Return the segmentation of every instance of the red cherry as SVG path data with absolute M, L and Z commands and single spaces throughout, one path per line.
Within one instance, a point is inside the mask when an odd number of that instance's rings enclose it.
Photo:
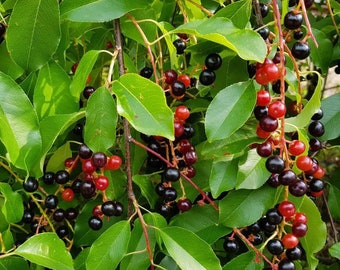
M 263 89 L 257 92 L 257 100 L 256 102 L 257 106 L 266 106 L 270 103 L 271 97 L 269 92 Z
M 317 170 L 313 175 L 313 177 L 319 179 L 321 179 L 325 174 L 325 169 L 319 165 L 318 166 Z
M 268 110 L 268 114 L 273 117 L 275 118 L 279 118 L 284 116 L 286 112 L 286 107 L 284 103 L 280 101 L 276 101 L 270 104 L 269 103 Z
M 283 244 L 285 248 L 290 249 L 294 248 L 295 247 L 299 244 L 299 240 L 298 239 L 295 235 L 291 234 L 287 234 L 285 235 L 284 235 L 282 239 L 281 238 L 282 244 Z
M 89 159 L 83 160 L 82 163 L 82 169 L 84 173 L 86 173 L 91 174 L 95 172 L 96 168 L 94 164 L 93 163 L 92 159 L 91 158 Z
M 175 117 L 179 120 L 184 121 L 189 118 L 190 114 L 190 113 L 189 109 L 185 106 L 183 105 L 181 105 L 177 107 L 175 111 Z
M 312 190 L 311 194 L 312 196 L 317 198 L 318 197 L 322 196 L 323 192 L 323 190 L 317 192 L 313 192 Z
M 256 133 L 259 138 L 266 139 L 271 135 L 271 132 L 264 131 L 259 125 L 256 128 Z
M 177 79 L 177 80 L 182 82 L 183 84 L 184 82 L 185 87 L 188 88 L 189 88 L 191 83 L 190 78 L 187 74 L 182 74 L 178 76 Z
M 122 161 L 121 157 L 116 155 L 112 155 L 107 158 L 107 162 L 105 166 L 104 167 L 105 170 L 117 170 L 121 167 L 122 163 Z
M 294 224 L 302 223 L 306 224 L 308 220 L 307 216 L 303 213 L 299 212 L 298 211 L 295 215 L 293 223 Z
M 94 180 L 95 185 L 98 190 L 102 190 L 102 191 L 107 189 L 109 185 L 109 180 L 106 176 L 102 175 L 100 176 Z
M 296 160 L 296 165 L 299 169 L 303 171 L 307 171 L 311 170 L 313 166 L 313 162 L 311 158 L 308 156 L 299 156 Z
M 77 166 L 77 163 L 75 163 L 75 159 L 71 157 L 69 158 L 67 158 L 64 162 L 65 169 L 66 168 L 71 168 L 71 167 L 73 168 Z
M 279 204 L 278 210 L 281 215 L 288 218 L 292 217 L 294 215 L 296 211 L 295 205 L 291 202 L 287 201 L 284 201 Z
M 177 137 L 177 138 L 183 135 L 184 131 L 184 126 L 181 122 L 175 121 L 174 124 L 175 137 Z
M 101 207 L 102 206 L 98 205 L 94 207 L 92 211 L 93 216 L 100 217 L 104 216 L 103 215 L 102 210 L 101 212 Z
M 288 151 L 289 151 L 291 155 L 297 156 L 302 154 L 305 150 L 305 148 L 306 148 L 304 143 L 303 142 L 298 140 L 296 140 L 292 141 L 289 145 Z
M 175 82 L 177 79 L 177 72 L 174 70 L 170 70 L 172 69 L 165 71 L 164 75 L 165 77 L 165 81 L 167 84 L 171 84 Z
M 71 188 L 68 188 L 64 189 L 64 190 L 61 195 L 62 199 L 68 202 L 72 201 L 74 198 L 74 192 Z
M 71 68 L 72 73 L 75 73 L 79 64 L 78 62 L 77 62 L 73 64 Z

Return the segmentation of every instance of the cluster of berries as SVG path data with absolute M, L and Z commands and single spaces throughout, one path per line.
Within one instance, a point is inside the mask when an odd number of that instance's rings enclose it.
M 299 238 L 304 237 L 308 231 L 307 220 L 305 213 L 297 212 L 295 206 L 292 202 L 284 201 L 274 208 L 268 210 L 263 217 L 253 224 L 243 229 L 242 228 L 242 233 L 248 240 L 254 246 L 264 245 L 270 254 L 277 257 L 278 262 L 278 269 L 293 270 L 295 266 L 293 261 L 305 259 L 304 255 L 304 251 L 302 247 L 299 243 Z M 225 238 L 223 246 L 227 253 L 237 253 L 240 246 L 238 238 L 233 234 Z

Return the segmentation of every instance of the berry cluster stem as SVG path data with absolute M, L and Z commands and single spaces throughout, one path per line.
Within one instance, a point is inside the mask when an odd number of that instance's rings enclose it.
M 149 236 L 147 231 L 146 224 L 140 209 L 136 198 L 133 189 L 132 175 L 131 166 L 131 159 L 130 142 L 131 134 L 129 122 L 124 118 L 123 122 L 124 128 L 125 147 L 126 167 L 125 167 L 127 178 L 127 193 L 129 202 L 128 217 L 132 216 L 133 213 L 132 206 L 136 209 L 139 218 L 143 229 L 143 233 L 145 238 L 147 251 L 149 256 L 150 262 L 151 263 L 150 270 L 154 270 L 153 257 L 153 253 L 151 247 Z M 122 48 L 122 44 L 120 23 L 120 19 L 114 19 L 114 28 L 116 44 L 116 48 L 118 52 L 118 58 L 119 72 L 120 76 L 125 75 L 125 68 Z

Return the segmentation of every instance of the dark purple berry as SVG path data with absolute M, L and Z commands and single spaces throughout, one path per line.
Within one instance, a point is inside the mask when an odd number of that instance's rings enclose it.
M 311 119 L 314 120 L 321 120 L 323 116 L 323 111 L 320 107 L 316 113 L 315 112 Z
M 283 219 L 282 215 L 280 214 L 276 208 L 270 208 L 266 213 L 266 220 L 267 220 L 269 224 L 277 225 L 281 223 Z
M 153 72 L 152 68 L 148 67 L 144 67 L 140 72 L 140 75 L 143 77 L 148 79 L 151 78 L 151 77 L 153 73 Z
M 302 25 L 303 20 L 303 16 L 300 12 L 296 12 L 294 9 L 294 11 L 290 11 L 287 13 L 286 14 L 284 18 L 284 24 L 287 29 L 294 30 L 298 28 Z
M 74 208 L 68 208 L 67 210 L 66 208 L 65 214 L 65 218 L 70 221 L 75 220 L 78 215 L 78 211 Z
M 268 157 L 272 155 L 272 151 L 273 151 L 272 147 L 272 143 L 268 141 L 266 141 L 263 143 L 258 145 L 256 149 L 257 150 L 257 154 L 262 157 Z
M 106 165 L 107 161 L 107 157 L 105 153 L 101 152 L 97 152 L 92 155 L 92 161 L 95 167 L 99 168 L 103 168 Z
M 270 34 L 270 31 L 268 27 L 266 26 L 258 30 L 258 32 L 265 41 L 269 36 Z
M 303 254 L 303 253 L 300 247 L 298 246 L 296 247 L 295 247 L 291 249 L 287 249 L 286 251 L 286 255 L 288 259 L 292 261 L 295 260 L 300 260 L 302 258 Z
M 84 181 L 82 184 L 80 191 L 82 196 L 85 198 L 89 199 L 95 196 L 96 192 L 96 188 L 94 183 L 92 182 L 94 181 Z
M 59 208 L 57 209 L 53 212 L 53 220 L 57 222 L 60 222 L 64 220 L 65 216 L 65 211 L 63 209 Z
M 56 233 L 61 239 L 68 236 L 69 232 L 69 230 L 67 226 L 63 225 L 61 226 L 56 229 Z
M 294 171 L 290 170 L 284 170 L 284 171 L 280 173 L 279 178 L 280 183 L 283 185 L 287 186 L 293 183 L 297 180 L 297 177 Z
M 224 250 L 228 253 L 237 253 L 237 252 L 239 249 L 239 245 L 236 239 L 226 238 L 223 244 L 223 246 Z
M 181 39 L 176 39 L 173 43 L 174 47 L 175 46 L 177 53 L 178 54 L 183 54 L 185 49 L 186 49 L 186 43 Z
M 180 173 L 178 169 L 172 167 L 165 169 L 164 175 L 163 173 L 164 179 L 165 181 L 169 181 L 173 182 L 178 181 L 180 177 Z
M 207 68 L 208 69 L 212 70 L 216 70 L 220 68 L 222 64 L 222 59 L 219 54 L 215 53 L 212 53 L 208 55 L 205 60 L 205 65 Z
M 324 188 L 324 181 L 323 181 L 320 179 L 314 179 L 310 181 L 309 186 L 310 190 L 313 192 L 319 192 L 323 190 Z
M 175 201 L 177 197 L 177 192 L 175 188 L 171 187 L 166 187 L 164 191 L 163 197 L 166 202 L 168 202 Z
M 54 184 L 55 178 L 55 174 L 52 172 L 45 172 L 42 178 L 43 182 L 47 185 L 51 185 Z
M 90 96 L 95 92 L 95 88 L 92 86 L 86 86 L 83 91 L 83 95 L 85 99 L 89 99 Z
M 99 230 L 101 229 L 103 224 L 101 219 L 95 216 L 93 216 L 89 218 L 88 223 L 89 227 L 94 230 Z
M 264 116 L 260 119 L 259 124 L 262 130 L 266 131 L 267 132 L 271 132 L 275 131 L 278 127 L 278 121 L 277 119 L 272 117 L 272 116 L 267 115 L 265 116 Z
M 59 184 L 65 184 L 69 181 L 70 177 L 69 173 L 65 170 L 62 170 L 58 171 L 55 175 L 55 182 Z
M 203 85 L 207 86 L 212 84 L 215 81 L 216 77 L 215 72 L 212 70 L 206 69 L 202 71 L 201 72 L 199 76 L 199 82 Z
M 45 199 L 45 207 L 49 209 L 55 209 L 57 206 L 59 201 L 57 196 L 53 195 L 48 195 Z
M 321 141 L 315 138 L 311 138 L 313 139 L 310 139 L 309 144 L 310 147 L 309 150 L 314 152 L 320 150 L 322 148 L 322 144 Z
M 39 184 L 37 180 L 38 179 L 36 179 L 32 177 L 28 177 L 28 179 L 26 179 L 23 183 L 23 187 L 25 191 L 29 192 L 33 192 L 37 190 L 39 186 Z
M 87 159 L 91 157 L 93 153 L 91 149 L 88 148 L 85 144 L 81 144 L 78 151 L 79 157 L 83 159 Z
M 320 137 L 324 134 L 325 130 L 324 125 L 319 121 L 315 120 L 310 123 L 308 127 L 308 130 L 311 135 L 315 137 Z
M 278 263 L 278 267 L 279 265 L 278 270 L 295 270 L 296 268 L 295 269 L 295 264 L 291 261 L 285 258 L 286 259 L 281 260 L 279 264 Z
M 284 247 L 282 243 L 279 239 L 271 239 L 267 244 L 267 249 L 271 254 L 275 255 L 279 255 L 283 253 L 284 249 Z
M 185 94 L 186 90 L 185 84 L 183 82 L 179 81 L 176 81 L 172 84 L 171 88 L 171 92 L 174 96 L 179 97 L 183 96 Z
M 306 58 L 310 55 L 310 48 L 308 44 L 304 42 L 296 41 L 292 47 L 291 51 L 293 56 L 297 59 L 302 60 Z
M 296 197 L 300 197 L 307 193 L 308 188 L 307 184 L 302 180 L 301 180 L 293 182 L 289 186 L 289 190 L 290 194 L 291 194 Z
M 259 120 L 263 117 L 268 115 L 268 107 L 264 106 L 256 106 L 254 109 L 254 115 L 257 120 Z
M 285 162 L 281 157 L 277 156 L 270 156 L 266 161 L 266 167 L 269 172 L 274 173 L 281 173 L 285 168 Z

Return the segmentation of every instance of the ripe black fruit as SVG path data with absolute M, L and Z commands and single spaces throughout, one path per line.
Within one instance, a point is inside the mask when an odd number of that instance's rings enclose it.
M 206 69 L 201 72 L 199 76 L 199 82 L 203 85 L 210 85 L 215 81 L 216 77 L 215 72 L 212 70 Z
M 37 190 L 39 185 L 37 179 L 33 178 L 34 177 L 29 177 L 28 179 L 23 182 L 23 187 L 25 191 L 29 192 L 33 192 Z
M 223 244 L 223 246 L 224 250 L 229 253 L 236 253 L 239 249 L 239 245 L 236 239 L 226 238 Z
M 145 67 L 140 71 L 140 75 L 143 77 L 147 78 L 147 79 L 151 78 L 152 74 L 153 74 L 153 70 L 149 67 Z
M 173 43 L 174 47 L 175 46 L 177 53 L 178 54 L 183 54 L 185 49 L 186 49 L 186 43 L 181 39 L 176 39 Z
M 315 120 L 310 123 L 308 127 L 308 130 L 311 135 L 315 137 L 320 137 L 324 134 L 325 130 L 324 125 L 323 126 L 322 122 Z
M 60 184 L 64 184 L 68 182 L 70 178 L 70 177 L 69 173 L 65 170 L 62 170 L 58 171 L 55 175 L 55 179 L 56 183 Z
M 310 55 L 310 48 L 308 44 L 303 42 L 298 41 L 297 43 L 296 41 L 292 47 L 291 51 L 293 56 L 297 59 L 302 60 L 306 58 Z
M 57 207 L 58 203 L 58 197 L 54 195 L 48 195 L 45 200 L 45 207 L 49 209 L 55 209 Z
M 164 179 L 165 181 L 169 181 L 173 182 L 178 181 L 180 177 L 180 173 L 178 169 L 174 168 L 170 167 L 172 168 L 167 168 L 164 173 Z
M 98 230 L 101 229 L 103 224 L 101 219 L 97 217 L 93 216 L 89 218 L 88 223 L 89 227 L 94 230 Z
M 275 255 L 279 255 L 283 253 L 284 249 L 284 247 L 282 243 L 279 239 L 271 239 L 267 244 L 267 249 L 271 254 Z
M 183 96 L 185 94 L 186 90 L 186 88 L 183 82 L 179 81 L 175 81 L 172 85 L 171 88 L 171 92 L 174 96 L 179 97 Z
M 91 157 L 93 152 L 92 151 L 92 150 L 88 148 L 85 144 L 81 144 L 83 145 L 80 145 L 78 152 L 80 158 L 85 159 L 87 159 Z
M 215 53 L 212 53 L 208 55 L 205 60 L 205 65 L 208 69 L 212 70 L 216 70 L 221 67 L 222 63 L 222 59 L 219 54 Z
M 265 26 L 265 27 L 262 28 L 258 30 L 258 32 L 265 41 L 269 36 L 270 34 L 270 32 L 269 28 Z
M 300 13 L 296 13 L 295 11 L 291 11 L 287 13 L 286 14 L 284 18 L 284 24 L 287 29 L 294 30 L 300 27 L 302 24 L 303 19 L 303 15 Z
M 266 167 L 269 172 L 274 173 L 280 173 L 284 170 L 285 166 L 285 162 L 281 157 L 277 156 L 270 156 L 266 161 Z

